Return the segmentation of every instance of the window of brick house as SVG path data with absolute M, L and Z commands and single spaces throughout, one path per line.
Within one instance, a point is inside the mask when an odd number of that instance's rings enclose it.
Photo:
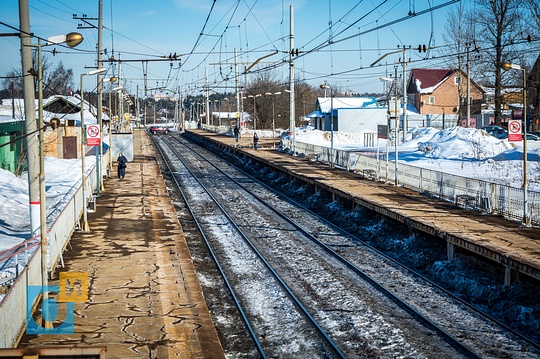
M 429 96 L 428 100 L 428 104 L 433 105 L 435 105 L 435 96 Z
M 457 85 L 461 84 L 462 79 L 461 76 L 455 76 L 454 79 L 454 84 Z

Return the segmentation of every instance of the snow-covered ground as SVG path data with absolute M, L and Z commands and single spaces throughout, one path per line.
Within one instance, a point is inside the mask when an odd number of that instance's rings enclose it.
M 523 148 L 522 143 L 511 143 L 506 140 L 501 140 L 491 136 L 482 130 L 458 127 L 442 130 L 431 128 L 416 128 L 409 131 L 405 137 L 405 142 L 398 146 L 398 161 L 409 165 L 482 180 L 494 182 L 520 188 L 523 186 Z M 527 158 L 528 190 L 540 191 L 540 143 L 533 143 L 539 141 L 528 141 Z M 377 150 L 373 147 L 369 148 L 359 146 L 364 140 L 364 133 L 350 133 L 334 132 L 334 148 L 343 150 L 367 152 Z M 327 132 L 309 129 L 298 129 L 296 141 L 330 147 L 330 137 Z M 386 152 L 386 140 L 381 139 L 379 143 L 379 152 Z M 390 160 L 394 160 L 394 146 L 390 145 L 388 149 Z
M 31 233 L 28 182 L 27 173 L 19 177 L 8 171 L 0 169 L 0 251 L 10 248 L 29 238 Z M 61 210 L 80 185 L 81 179 L 81 161 L 77 159 L 64 160 L 51 157 L 45 157 L 46 206 L 48 215 Z M 87 171 L 95 164 L 95 156 L 87 156 L 85 166 Z

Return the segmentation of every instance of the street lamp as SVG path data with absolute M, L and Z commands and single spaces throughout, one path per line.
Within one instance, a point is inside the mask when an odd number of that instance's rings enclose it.
M 98 197 L 102 190 L 104 190 L 102 176 L 103 171 L 102 170 L 102 163 L 101 157 L 102 159 L 103 143 L 103 129 L 102 122 L 98 123 L 100 132 L 99 135 L 99 148 L 96 152 L 96 173 L 97 185 L 96 189 Z M 101 84 L 108 82 L 113 83 L 118 79 L 114 76 L 109 78 L 101 78 Z M 109 135 L 110 133 L 110 118 L 109 120 Z M 97 105 L 102 106 L 102 103 Z M 101 108 L 97 110 L 101 111 Z M 110 101 L 109 104 L 110 107 Z M 109 142 L 110 145 L 110 139 Z
M 500 67 L 506 71 L 511 70 L 521 70 L 523 73 L 523 88 L 522 92 L 523 100 L 523 110 L 522 114 L 523 118 L 523 161 L 523 211 L 522 226 L 529 226 L 528 209 L 528 187 L 527 164 L 527 138 L 526 140 L 527 131 L 526 98 L 526 71 L 520 65 L 509 63 L 503 63 Z
M 275 141 L 275 97 L 272 97 L 272 142 L 274 150 L 276 148 Z M 277 92 L 273 93 L 267 92 L 266 95 L 273 96 L 282 94 L 280 93 L 282 92 Z
M 254 132 L 256 129 L 256 100 L 255 102 L 256 97 L 260 97 L 261 95 L 262 94 L 259 94 L 255 95 L 249 95 L 246 97 L 253 98 L 254 108 L 253 125 Z
M 84 121 L 84 95 L 83 80 L 84 76 L 89 76 L 93 75 L 102 74 L 108 70 L 105 68 L 100 68 L 80 75 L 80 86 L 81 108 L 81 149 L 81 160 L 82 182 L 83 211 L 82 231 L 87 232 L 89 231 L 87 216 L 86 189 L 85 153 L 86 137 L 86 133 Z
M 229 127 L 230 129 L 230 104 L 229 99 L 225 97 L 224 99 L 223 97 L 223 101 L 227 101 L 227 124 Z
M 214 103 L 217 103 L 218 120 L 218 124 L 220 128 L 221 126 L 221 122 L 220 105 L 220 100 L 216 99 L 214 99 Z
M 393 83 L 394 87 L 394 97 L 395 111 L 394 115 L 395 127 L 395 136 L 394 140 L 395 146 L 395 158 L 394 162 L 395 172 L 395 180 L 394 184 L 396 187 L 399 183 L 398 178 L 398 160 L 399 158 L 398 149 L 399 131 L 400 133 L 398 114 L 398 101 L 397 78 L 397 66 L 396 68 L 396 79 L 381 77 L 379 80 Z
M 38 163 L 39 169 L 38 174 L 38 189 L 39 201 L 35 201 L 34 183 L 33 180 L 36 172 L 35 161 L 29 155 L 28 168 L 31 226 L 33 234 L 39 228 L 40 232 L 41 249 L 42 295 L 44 304 L 48 299 L 48 292 L 45 287 L 48 285 L 47 242 L 46 205 L 45 173 L 44 166 L 44 130 L 46 126 L 43 125 L 43 78 L 42 47 L 50 45 L 65 43 L 70 47 L 74 47 L 80 44 L 84 40 L 81 34 L 72 32 L 66 35 L 53 36 L 48 38 L 47 43 L 42 44 L 38 38 L 38 44 L 25 44 L 25 46 L 32 47 L 36 47 L 38 51 L 38 69 L 37 73 L 38 85 L 38 113 L 37 130 L 39 130 L 37 148 L 38 146 Z M 43 319 L 45 328 L 53 328 L 49 320 L 48 305 L 43 305 Z M 34 152 L 36 143 L 28 141 L 28 153 Z M 36 202 L 38 202 L 39 214 L 39 227 L 36 218 Z M 35 119 L 35 108 L 34 106 L 33 116 L 25 116 L 27 122 L 31 122 L 32 117 Z M 28 89 L 25 85 L 25 102 L 29 102 L 27 94 Z M 33 69 L 29 71 L 34 75 Z M 25 64 L 23 58 L 23 69 Z
M 333 88 L 326 84 L 326 83 L 321 85 L 320 84 L 320 88 L 325 90 L 328 89 L 330 90 L 331 101 L 330 112 L 330 123 L 331 139 L 330 160 L 330 165 L 332 169 L 334 166 L 333 147 L 334 149 L 334 129 L 333 108 Z

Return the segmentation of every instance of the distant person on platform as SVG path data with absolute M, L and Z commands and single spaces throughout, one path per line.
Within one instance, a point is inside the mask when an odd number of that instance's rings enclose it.
M 258 144 L 259 138 L 256 132 L 255 131 L 253 138 L 253 144 L 255 149 L 259 148 L 258 147 Z
M 234 136 L 236 140 L 237 143 L 238 141 L 240 132 L 238 126 L 235 126 L 234 129 Z
M 124 178 L 125 174 L 125 170 L 127 166 L 128 165 L 126 165 L 128 161 L 126 157 L 121 153 L 120 153 L 117 160 L 118 166 L 118 178 Z

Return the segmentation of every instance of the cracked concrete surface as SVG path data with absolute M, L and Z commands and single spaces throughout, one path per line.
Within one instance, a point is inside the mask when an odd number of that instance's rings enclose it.
M 89 213 L 90 233 L 76 232 L 64 256 L 66 268 L 59 268 L 54 276 L 58 279 L 58 271 L 87 272 L 89 277 L 89 299 L 84 303 L 75 303 L 75 334 L 53 335 L 24 335 L 19 347 L 46 346 L 69 346 L 86 345 L 107 346 L 107 358 L 221 358 L 225 357 L 203 295 L 182 230 L 154 156 L 154 149 L 144 131 L 136 130 L 134 134 L 134 161 L 128 164 L 125 179 L 111 178 L 105 181 L 105 190 L 98 199 L 96 213 Z M 59 304 L 59 318 L 63 318 L 63 305 Z M 51 280 L 49 285 L 58 285 L 58 280 Z

